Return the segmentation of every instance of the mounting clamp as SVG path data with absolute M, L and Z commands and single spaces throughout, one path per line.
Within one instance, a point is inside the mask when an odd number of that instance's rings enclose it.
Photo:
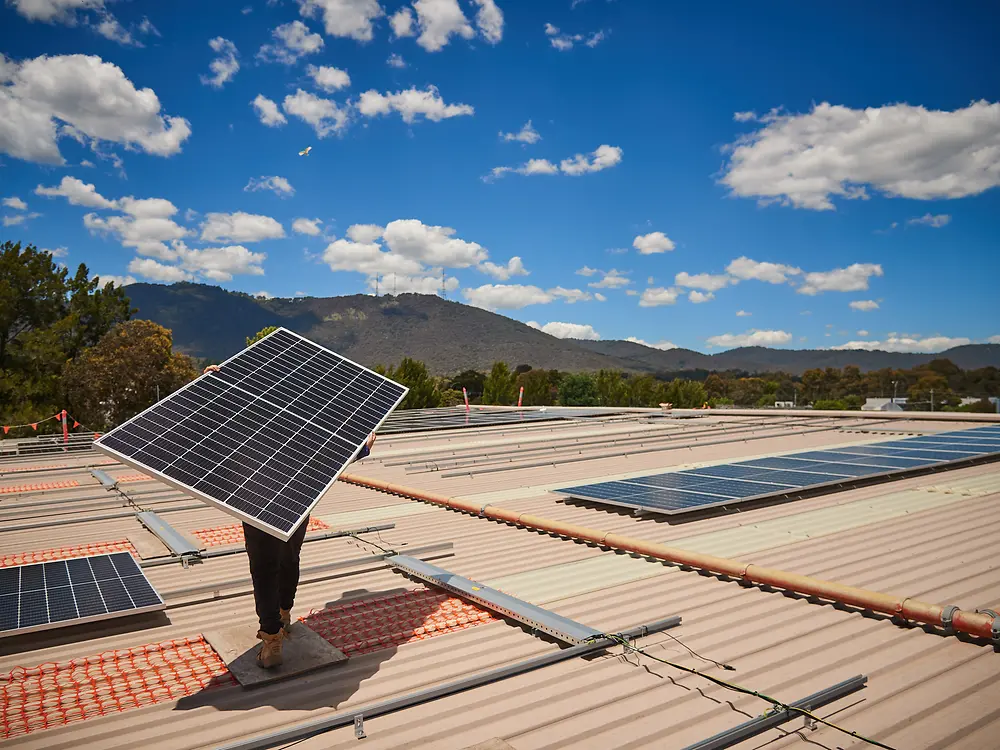
M 354 716 L 354 731 L 356 739 L 363 739 L 367 736 L 364 730 L 364 719 L 363 714 L 358 714 Z
M 941 616 L 941 626 L 948 630 L 952 629 L 954 615 L 960 608 L 952 604 L 944 607 Z

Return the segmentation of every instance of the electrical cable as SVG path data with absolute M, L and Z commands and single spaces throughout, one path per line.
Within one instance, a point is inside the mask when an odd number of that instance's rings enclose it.
M 890 746 L 823 719 L 807 709 L 789 705 L 760 692 L 729 682 L 705 673 L 693 668 L 687 667 L 650 654 L 645 650 L 634 645 L 627 639 L 620 634 L 606 634 L 595 637 L 591 640 L 598 640 L 604 638 L 614 641 L 625 648 L 663 664 L 687 673 L 702 677 L 719 686 L 729 690 L 761 699 L 769 703 L 776 709 L 800 714 L 814 721 L 846 734 L 854 738 L 885 750 L 895 750 Z

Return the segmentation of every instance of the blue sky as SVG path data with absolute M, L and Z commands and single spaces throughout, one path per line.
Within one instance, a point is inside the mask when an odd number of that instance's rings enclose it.
M 626 338 L 711 352 L 746 344 L 801 348 L 842 346 L 936 352 L 955 344 L 1000 340 L 1000 300 L 995 290 L 1000 193 L 1000 74 L 994 44 L 1000 10 L 973 3 L 958 11 L 930 2 L 843 3 L 835 8 L 783 1 L 767 5 L 586 0 L 298 0 L 195 3 L 94 0 L 4 0 L 0 70 L 0 237 L 51 249 L 72 268 L 81 261 L 106 278 L 145 281 L 195 280 L 253 293 L 327 296 L 393 288 L 433 292 L 444 282 L 448 298 L 491 308 L 560 336 Z

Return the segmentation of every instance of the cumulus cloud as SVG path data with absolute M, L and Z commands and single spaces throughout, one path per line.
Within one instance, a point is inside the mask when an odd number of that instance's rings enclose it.
M 642 292 L 639 303 L 640 307 L 654 307 L 675 304 L 682 290 L 674 288 L 650 287 Z
M 853 310 L 867 312 L 879 309 L 879 303 L 873 300 L 856 300 L 849 303 L 849 307 Z
M 987 339 L 987 343 L 996 344 L 1000 344 L 1000 335 L 995 335 L 993 336 L 992 336 Z M 860 331 L 859 334 L 860 336 Z
M 177 248 L 181 267 L 191 272 L 199 274 L 205 278 L 219 282 L 232 280 L 233 275 L 263 275 L 264 271 L 260 264 L 267 258 L 266 254 L 252 252 L 241 245 L 199 249 Z M 129 270 L 136 271 L 131 265 Z
M 415 35 L 413 13 L 410 7 L 404 6 L 389 18 L 389 22 L 394 36 L 397 38 L 411 37 Z
M 320 34 L 310 32 L 309 27 L 300 21 L 296 20 L 276 27 L 272 32 L 273 43 L 261 46 L 257 54 L 257 59 L 266 62 L 275 62 L 291 65 L 295 63 L 303 56 L 319 52 L 324 47 L 324 41 Z
M 6 227 L 20 225 L 30 220 L 40 217 L 41 213 L 33 212 L 31 213 L 24 213 L 4 216 L 2 219 L 2 224 Z
M 194 275 L 177 266 L 165 264 L 151 258 L 135 258 L 129 263 L 128 270 L 133 273 L 154 281 L 167 282 L 190 281 L 194 279 Z
M 525 144 L 534 144 L 541 140 L 540 134 L 533 128 L 531 120 L 528 120 L 522 128 L 517 132 L 500 132 L 499 137 L 506 142 L 519 142 Z
M 929 110 L 922 106 L 898 104 L 860 109 L 821 103 L 806 114 L 788 114 L 775 111 L 761 119 L 763 127 L 729 146 L 730 157 L 721 180 L 734 195 L 757 198 L 761 203 L 777 203 L 815 210 L 834 210 L 834 198 L 865 199 L 870 188 L 887 196 L 924 200 L 956 198 L 979 194 L 1000 184 L 1000 103 L 977 102 L 956 111 Z
M 178 256 L 173 244 L 188 235 L 189 231 L 175 222 L 171 217 L 177 211 L 169 201 L 161 201 L 170 208 L 159 213 L 150 212 L 143 216 L 142 206 L 135 206 L 136 213 L 128 213 L 105 218 L 93 213 L 86 214 L 83 219 L 84 225 L 92 234 L 110 234 L 116 236 L 123 246 L 134 248 L 138 254 L 168 261 L 175 261 Z M 158 202 L 163 199 L 153 199 Z
M 692 290 L 688 295 L 689 301 L 695 304 L 701 304 L 712 300 L 716 297 L 711 292 L 705 293 L 696 290 Z
M 875 341 L 850 341 L 844 344 L 830 347 L 835 350 L 859 350 L 916 353 L 938 353 L 957 346 L 972 344 L 971 339 L 964 337 L 953 337 L 939 336 L 922 337 L 910 335 L 889 333 L 885 340 Z
M 317 86 L 327 92 L 333 92 L 348 87 L 351 81 L 347 71 L 331 66 L 320 66 L 308 65 L 306 69 L 307 74 L 311 77 Z
M 260 94 L 251 103 L 261 122 L 269 127 L 277 127 L 286 124 L 287 120 L 278 107 L 277 103 Z
M 351 38 L 363 42 L 371 41 L 373 37 L 373 22 L 386 15 L 377 0 L 297 0 L 302 16 L 308 18 L 321 18 L 327 35 L 334 37 Z
M 54 258 L 64 257 L 68 256 L 68 252 L 67 248 L 63 247 L 59 247 L 54 249 L 44 248 L 40 248 L 40 251 L 47 253 Z
M 472 305 L 490 310 L 503 309 L 517 309 L 536 304 L 547 304 L 553 301 L 553 295 L 537 286 L 529 285 L 517 285 L 488 284 L 475 288 L 465 288 L 462 293 Z
M 441 292 L 453 292 L 460 286 L 458 279 L 454 277 L 424 276 L 415 276 L 394 274 L 390 277 L 384 277 L 379 288 L 383 293 L 398 294 L 411 293 L 432 295 Z M 374 291 L 376 287 L 376 281 L 375 277 L 370 277 L 367 283 L 368 289 Z
M 384 94 L 371 90 L 362 93 L 356 105 L 359 112 L 364 116 L 373 117 L 388 114 L 393 111 L 398 112 L 406 124 L 413 124 L 420 116 L 435 122 L 459 116 L 470 116 L 474 114 L 474 108 L 467 104 L 446 104 L 435 86 L 428 86 L 424 91 L 414 87 L 406 90 Z
M 731 278 L 724 274 L 715 275 L 706 273 L 696 274 L 693 275 L 686 272 L 681 272 L 676 274 L 675 279 L 675 285 L 695 289 L 699 289 L 711 292 L 721 289 L 729 285 Z M 703 298 L 698 301 L 706 301 Z M 695 301 L 693 297 L 691 301 Z
M 476 16 L 476 25 L 482 37 L 491 44 L 495 45 L 502 40 L 504 21 L 502 12 L 493 0 L 472 0 L 473 3 L 479 6 Z
M 710 347 L 730 348 L 751 346 L 768 347 L 783 345 L 792 341 L 792 335 L 788 332 L 777 330 L 760 330 L 754 329 L 742 334 L 725 334 L 708 338 L 707 342 Z
M 757 280 L 773 284 L 783 284 L 789 281 L 789 276 L 795 276 L 802 273 L 801 269 L 782 264 L 755 261 L 745 256 L 741 256 L 730 263 L 726 268 L 726 272 L 735 279 L 742 280 Z
M 648 255 L 661 253 L 674 250 L 676 246 L 674 242 L 666 236 L 663 232 L 656 231 L 651 233 L 636 236 L 633 241 L 633 247 L 637 249 L 640 254 Z
M 585 265 L 585 266 L 575 271 L 575 274 L 590 277 L 601 272 L 597 269 L 594 269 L 589 267 Z
M 367 243 L 357 242 L 346 239 L 337 239 L 329 244 L 323 253 L 322 260 L 334 271 L 344 271 L 361 273 L 372 278 L 388 274 L 398 274 L 402 276 L 418 276 L 424 272 L 424 267 L 419 261 L 386 251 L 378 244 L 373 242 Z
M 594 299 L 600 302 L 604 302 L 607 301 L 607 297 L 601 293 L 595 291 L 594 295 Z
M 559 28 L 547 22 L 544 26 L 545 35 L 549 38 L 551 46 L 558 51 L 567 51 L 573 48 L 575 44 L 582 43 L 591 48 L 595 47 L 606 38 L 606 32 L 602 30 L 589 33 L 585 35 L 580 33 L 574 34 L 569 34 L 561 32 Z
M 378 225 L 370 224 L 356 224 L 350 226 L 347 231 L 347 235 L 352 241 L 365 244 L 374 243 L 383 236 L 386 229 Z
M 402 56 L 396 53 L 392 53 L 387 59 L 387 64 L 391 67 L 399 69 L 405 68 L 407 65 L 405 61 Z
M 21 16 L 32 22 L 37 21 L 52 24 L 58 23 L 72 27 L 81 22 L 98 34 L 110 40 L 125 45 L 140 47 L 144 46 L 131 32 L 123 27 L 120 23 L 106 8 L 104 0 L 8 0 L 8 5 L 12 5 Z M 148 34 L 161 35 L 148 18 L 144 17 L 139 24 L 132 27 L 137 34 Z
M 563 339 L 601 340 L 600 334 L 590 325 L 561 322 L 551 322 L 541 325 L 535 321 L 527 321 L 526 325 L 539 330 L 554 337 Z
M 393 221 L 386 225 L 383 235 L 383 240 L 390 250 L 405 257 L 412 258 L 428 265 L 461 268 L 476 266 L 487 260 L 488 253 L 481 245 L 454 237 L 456 231 L 449 227 L 426 225 L 415 219 Z
M 209 40 L 209 46 L 218 55 L 208 64 L 212 75 L 210 76 L 201 75 L 202 83 L 219 89 L 227 82 L 233 78 L 239 70 L 238 51 L 235 45 L 230 41 L 222 37 L 217 37 Z
M 161 115 L 159 98 L 150 88 L 137 90 L 119 67 L 96 56 L 76 55 L 41 56 L 21 63 L 7 61 L 0 56 L 0 151 L 21 160 L 60 165 L 65 163 L 58 146 L 58 138 L 68 136 L 88 144 L 97 152 L 106 143 L 119 144 L 153 155 L 166 157 L 178 153 L 191 132 L 190 122 L 181 117 Z
M 525 276 L 530 274 L 523 265 L 522 259 L 518 256 L 513 256 L 506 265 L 497 264 L 487 261 L 483 262 L 479 267 L 481 271 L 501 281 L 505 281 L 514 276 Z
M 127 286 L 138 282 L 133 276 L 129 275 L 124 276 L 108 274 L 95 274 L 95 277 L 98 278 L 100 286 L 103 288 L 106 284 L 111 283 L 118 287 Z
M 630 336 L 624 340 L 651 348 L 662 350 L 668 350 L 678 348 L 676 345 L 669 341 L 665 340 L 655 343 L 651 343 L 639 338 Z
M 628 285 L 632 283 L 630 279 L 625 275 L 627 272 L 618 271 L 617 269 L 611 269 L 606 272 L 602 272 L 602 277 L 599 281 L 590 283 L 588 286 L 595 288 L 604 288 L 617 289 Z
M 269 190 L 282 197 L 287 197 L 294 195 L 295 191 L 286 178 L 278 176 L 262 176 L 258 178 L 251 178 L 243 191 L 250 191 Z
M 296 218 L 292 224 L 292 231 L 296 233 L 311 236 L 319 236 L 322 231 L 320 227 L 321 223 L 321 219 Z
M 342 108 L 334 102 L 314 95 L 299 88 L 294 95 L 287 95 L 283 101 L 283 108 L 287 114 L 297 117 L 312 126 L 318 137 L 322 138 L 342 132 L 348 123 L 349 113 L 346 108 Z
M 548 290 L 548 293 L 554 297 L 562 299 L 565 303 L 570 304 L 583 301 L 590 301 L 593 297 L 591 293 L 578 289 L 573 288 L 569 289 L 558 286 Z
M 240 212 L 228 213 L 207 213 L 201 228 L 201 240 L 211 242 L 227 241 L 237 243 L 254 242 L 266 239 L 276 239 L 285 237 L 284 229 L 281 224 L 271 217 Z
M 117 202 L 109 200 L 98 193 L 94 185 L 86 183 L 74 177 L 64 176 L 57 187 L 45 187 L 39 184 L 35 189 L 35 194 L 48 197 L 64 196 L 73 205 L 104 209 L 112 209 L 117 206 Z
M 457 0 L 415 0 L 413 6 L 417 14 L 417 22 L 421 32 L 416 42 L 428 52 L 437 52 L 445 47 L 453 35 L 468 40 L 475 36 L 475 32 L 462 11 Z
M 252 296 L 263 299 L 267 300 L 274 299 L 274 295 L 269 292 L 265 290 L 261 290 L 256 292 L 252 293 Z
M 734 121 L 739 122 L 745 122 L 752 121 L 757 119 L 757 114 L 753 111 L 739 111 L 734 113 L 733 117 Z
M 849 292 L 856 291 L 863 291 L 868 289 L 869 279 L 873 276 L 882 277 L 884 272 L 880 264 L 856 263 L 844 268 L 836 269 L 826 272 L 810 272 L 805 275 L 804 284 L 797 289 L 798 293 L 812 296 L 827 291 Z
M 907 222 L 908 225 L 923 225 L 935 228 L 941 228 L 948 224 L 951 220 L 951 215 L 943 214 L 933 215 L 927 212 L 924 216 L 909 219 Z
M 737 317 L 748 317 L 752 315 L 753 314 L 749 312 L 741 309 L 736 314 Z
M 621 148 L 603 144 L 588 155 L 578 154 L 573 157 L 564 159 L 557 165 L 546 159 L 532 159 L 518 167 L 501 166 L 493 168 L 489 174 L 482 178 L 486 182 L 491 182 L 508 173 L 515 173 L 524 175 L 551 174 L 563 173 L 572 176 L 579 176 L 583 174 L 601 171 L 614 166 L 621 162 L 623 152 Z
M 3 206 L 20 211 L 25 211 L 28 207 L 24 201 L 18 197 L 7 197 L 2 200 Z

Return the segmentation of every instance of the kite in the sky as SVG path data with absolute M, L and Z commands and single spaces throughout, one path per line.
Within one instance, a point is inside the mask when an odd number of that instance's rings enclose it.
M 309 154 L 311 150 L 312 146 L 308 146 L 303 150 L 299 152 L 300 157 L 301 156 L 305 156 Z

